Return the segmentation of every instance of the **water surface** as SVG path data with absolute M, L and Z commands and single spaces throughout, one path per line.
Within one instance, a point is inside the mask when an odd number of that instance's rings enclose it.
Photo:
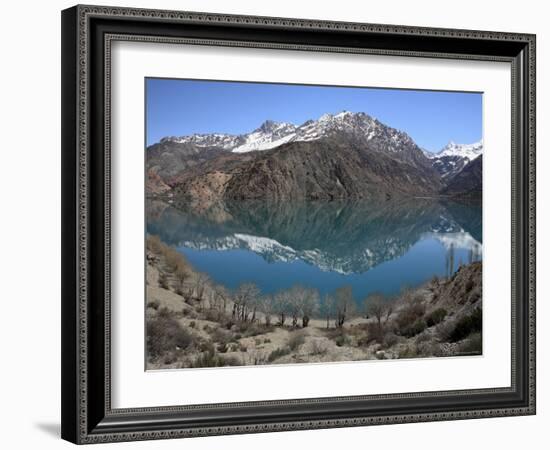
M 253 282 L 265 293 L 272 293 L 299 284 L 318 289 L 321 295 L 327 294 L 344 285 L 351 285 L 356 302 L 360 302 L 371 293 L 376 291 L 392 296 L 405 287 L 416 287 L 436 276 L 448 276 L 457 270 L 459 265 L 481 259 L 482 235 L 481 206 L 421 199 L 403 201 L 371 202 L 313 202 L 272 204 L 263 202 L 239 202 L 211 205 L 207 208 L 188 205 L 171 206 L 160 202 L 149 202 L 147 231 L 160 237 L 165 243 L 175 246 L 188 260 L 195 269 L 208 274 L 212 280 L 232 289 L 246 282 Z

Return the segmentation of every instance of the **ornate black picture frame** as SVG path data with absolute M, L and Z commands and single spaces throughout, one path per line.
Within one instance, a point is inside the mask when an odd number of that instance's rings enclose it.
M 535 414 L 535 36 L 529 34 L 425 28 L 385 25 L 242 16 L 90 6 L 76 6 L 62 12 L 62 404 L 62 437 L 76 444 L 352 426 Z M 117 40 L 299 50 L 510 62 L 512 67 L 512 216 L 512 360 L 511 387 L 503 388 L 288 400 L 129 409 L 111 408 L 110 299 L 110 55 L 111 43 Z

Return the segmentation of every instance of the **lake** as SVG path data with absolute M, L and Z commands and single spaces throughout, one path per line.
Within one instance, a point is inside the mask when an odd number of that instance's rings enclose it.
M 351 285 L 355 299 L 359 303 L 372 292 L 381 292 L 389 296 L 396 294 L 404 288 L 419 286 L 435 276 L 444 277 L 453 274 L 460 265 L 482 259 L 482 218 L 480 205 L 422 199 L 408 199 L 400 201 L 372 202 L 300 202 L 272 203 L 248 201 L 209 205 L 169 205 L 155 200 L 147 203 L 147 233 L 160 236 L 162 241 L 177 248 L 196 270 L 206 273 L 214 281 L 232 289 L 246 282 L 254 282 L 264 294 L 288 288 L 296 284 L 316 288 L 322 296 L 344 285 Z

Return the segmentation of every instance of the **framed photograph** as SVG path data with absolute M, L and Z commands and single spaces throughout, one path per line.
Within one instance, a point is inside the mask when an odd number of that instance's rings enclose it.
M 535 35 L 89 6 L 76 6 L 62 12 L 62 185 L 63 189 L 62 346 L 62 437 L 76 444 L 535 414 Z

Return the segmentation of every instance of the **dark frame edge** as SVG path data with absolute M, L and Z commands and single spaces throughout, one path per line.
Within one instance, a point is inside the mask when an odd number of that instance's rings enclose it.
M 527 329 L 524 333 L 525 342 L 523 348 L 525 353 L 524 362 L 526 407 L 528 415 L 536 415 L 536 274 L 536 39 L 536 34 L 530 34 L 520 56 L 523 57 L 523 92 L 524 100 L 521 120 L 524 134 L 520 147 L 525 163 L 524 171 L 525 178 L 519 192 L 523 195 L 524 207 L 522 214 L 526 222 L 523 236 L 525 249 L 520 259 L 525 264 L 522 296 L 525 313 L 523 324 Z
M 127 411 L 113 414 L 96 396 L 102 387 L 96 376 L 102 371 L 97 364 L 101 356 L 93 344 L 98 342 L 97 317 L 92 303 L 95 295 L 101 294 L 93 281 L 94 269 L 102 255 L 94 255 L 93 248 L 81 255 L 80 241 L 98 237 L 97 224 L 102 221 L 93 205 L 104 193 L 96 186 L 82 199 L 79 166 L 83 164 L 87 170 L 85 183 L 90 186 L 96 183 L 102 165 L 92 161 L 79 161 L 84 157 L 79 151 L 82 139 L 93 141 L 93 134 L 82 125 L 78 104 L 92 87 L 85 85 L 83 95 L 82 84 L 91 73 L 79 75 L 79 49 L 84 45 L 90 49 L 103 43 L 90 41 L 90 33 L 82 43 L 81 36 L 82 19 L 90 6 L 78 5 L 62 12 L 62 438 L 77 444 L 87 443 L 202 436 L 221 434 L 236 434 L 396 423 L 418 422 L 535 414 L 534 361 L 529 359 L 530 350 L 534 351 L 534 328 L 525 329 L 534 321 L 534 265 L 534 141 L 535 35 L 522 34 L 511 40 L 524 47 L 514 58 L 519 69 L 516 81 L 517 91 L 520 101 L 514 118 L 518 128 L 516 139 L 521 154 L 517 169 L 518 189 L 516 194 L 518 209 L 518 283 L 517 290 L 521 305 L 517 310 L 519 346 L 516 364 L 518 380 L 514 394 L 498 406 L 493 405 L 465 414 L 459 410 L 445 409 L 434 416 L 429 410 L 388 416 L 382 421 L 376 416 L 354 415 L 348 410 L 348 419 L 314 418 L 305 414 L 301 417 L 280 417 L 281 421 L 263 420 L 237 422 L 234 417 L 229 422 L 179 421 L 177 411 L 143 414 Z M 98 119 L 94 96 L 87 99 L 90 120 Z M 87 323 L 79 325 L 79 319 L 82 315 L 81 301 L 87 302 Z M 89 354 L 86 367 L 79 366 L 81 351 Z M 90 270 L 90 280 L 81 282 L 81 270 Z M 97 64 L 101 57 L 93 65 L 98 76 L 103 70 Z M 235 17 L 226 15 L 204 14 L 208 16 Z M 91 229 L 82 230 L 83 223 Z M 101 143 L 97 141 L 88 151 Z M 93 50 L 89 60 L 94 60 Z M 85 329 L 85 337 L 80 334 Z
M 77 149 L 78 145 L 77 132 L 77 72 L 78 14 L 79 6 L 61 11 L 61 155 L 61 170 L 62 174 L 61 187 L 61 239 L 62 243 L 61 284 L 61 344 L 61 437 L 73 443 L 79 443 L 78 422 L 78 370 L 77 319 L 78 315 L 77 274 L 77 167 Z

